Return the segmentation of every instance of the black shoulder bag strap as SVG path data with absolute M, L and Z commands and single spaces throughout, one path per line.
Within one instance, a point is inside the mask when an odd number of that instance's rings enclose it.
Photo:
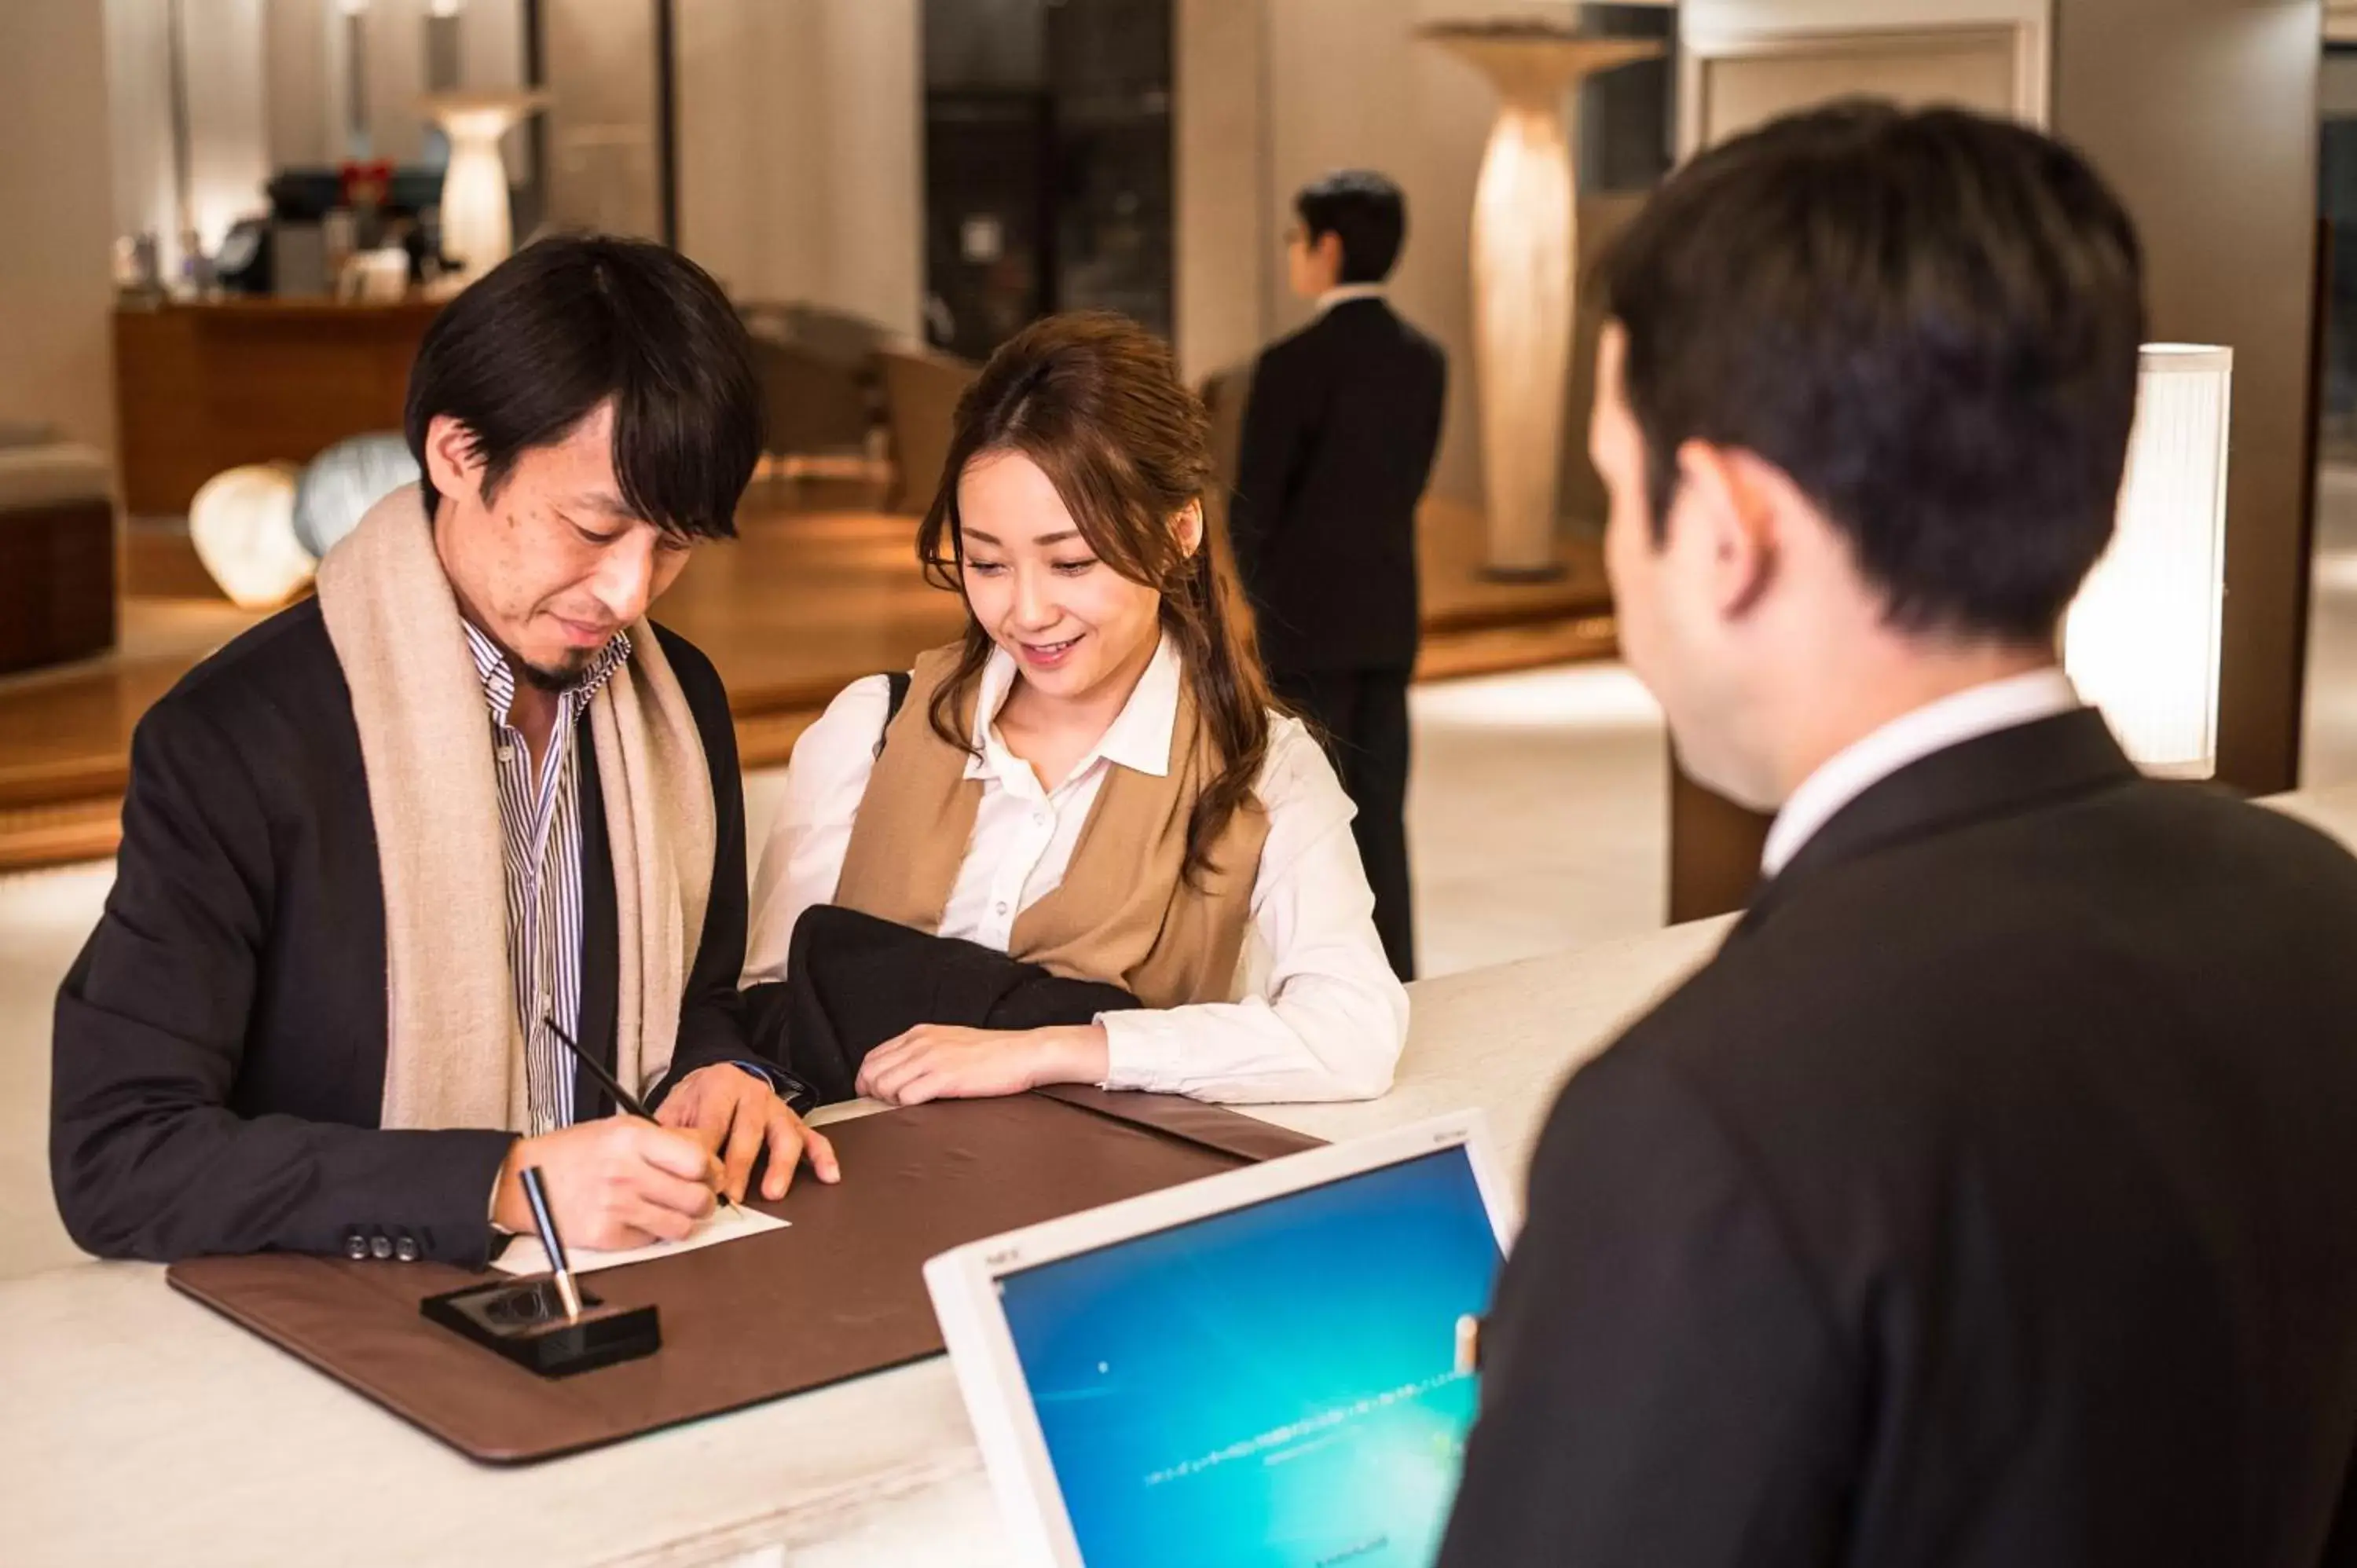
M 911 686 L 911 673 L 905 671 L 887 671 L 888 689 L 888 711 L 874 747 L 874 757 L 880 758 L 890 725 L 904 704 Z

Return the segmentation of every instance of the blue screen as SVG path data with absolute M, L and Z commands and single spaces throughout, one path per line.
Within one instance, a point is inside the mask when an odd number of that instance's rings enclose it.
M 1458 1367 L 1458 1322 L 1487 1311 L 1501 1257 L 1466 1152 L 1457 1147 L 1006 1276 L 998 1288 L 1082 1560 L 1092 1568 L 1222 1565 L 1296 1568 L 1425 1568 L 1436 1558 L 1475 1408 L 1475 1379 Z

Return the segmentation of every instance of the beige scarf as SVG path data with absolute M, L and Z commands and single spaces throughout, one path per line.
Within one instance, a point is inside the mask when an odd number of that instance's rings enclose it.
M 1217 746 L 1183 682 L 1173 728 L 1171 767 L 1159 778 L 1115 765 L 1101 785 L 1061 883 L 1018 916 L 1010 933 L 1009 954 L 1060 975 L 1120 984 L 1151 1008 L 1232 1000 L 1268 820 L 1256 800 L 1233 814 L 1212 848 L 1212 867 L 1195 887 L 1182 876 L 1190 811 L 1220 764 Z M 969 753 L 941 739 L 929 722 L 931 694 L 954 670 L 960 650 L 953 646 L 920 656 L 904 705 L 892 723 L 856 815 L 834 902 L 920 930 L 937 932 L 974 830 L 985 783 L 964 776 Z M 970 693 L 957 716 L 961 734 L 973 734 L 974 699 Z
M 381 1125 L 389 1129 L 492 1128 L 530 1132 L 524 1047 L 508 956 L 502 833 L 482 689 L 415 486 L 388 495 L 320 564 L 317 585 L 325 623 L 351 694 L 378 845 L 384 903 L 389 1020 Z M 614 872 L 619 941 L 617 1077 L 637 1091 L 663 1073 L 675 1042 L 683 983 L 703 930 L 716 829 L 709 771 L 692 712 L 651 628 L 642 620 L 629 628 L 632 652 L 589 705 L 590 723 Z

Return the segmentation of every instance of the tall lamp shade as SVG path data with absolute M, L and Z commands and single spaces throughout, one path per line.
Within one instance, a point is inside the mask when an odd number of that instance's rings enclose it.
M 441 199 L 441 248 L 458 262 L 460 278 L 469 283 L 507 257 L 512 248 L 511 194 L 499 139 L 509 130 L 546 103 L 546 96 L 533 90 L 439 93 L 426 98 L 423 107 L 449 140 L 449 156 Z
M 1559 576 L 1556 539 L 1562 431 L 1577 307 L 1577 190 L 1569 91 L 1585 77 L 1663 53 L 1656 40 L 1591 37 L 1542 19 L 1428 22 L 1416 34 L 1478 68 L 1491 81 L 1500 101 L 1475 187 L 1470 249 L 1475 377 L 1479 400 L 1487 534 L 1485 573 L 1511 580 Z
M 2226 347 L 2147 344 L 2141 357 L 2138 398 L 2114 540 L 2068 612 L 2064 634 L 2064 665 L 2084 699 L 2101 709 L 2132 759 L 2149 774 L 2207 779 L 2215 772 L 2233 354 Z

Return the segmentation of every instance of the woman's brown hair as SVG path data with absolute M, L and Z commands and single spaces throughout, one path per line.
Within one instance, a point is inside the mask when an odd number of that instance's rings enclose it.
M 1247 801 L 1266 757 L 1272 699 L 1228 541 L 1206 510 L 1201 542 L 1191 553 L 1184 550 L 1174 521 L 1212 484 L 1209 421 L 1201 402 L 1181 383 L 1167 346 L 1139 325 L 1114 313 L 1085 312 L 1049 317 L 1024 329 L 997 350 L 957 404 L 953 432 L 936 494 L 919 529 L 918 550 L 929 581 L 963 596 L 963 538 L 957 499 L 960 478 L 975 457 L 999 452 L 1021 453 L 1047 475 L 1087 543 L 1107 567 L 1160 595 L 1159 624 L 1181 654 L 1185 677 L 1219 752 L 1218 769 L 1191 810 L 1184 875 L 1198 886 L 1218 836 Z M 995 644 L 970 609 L 960 660 L 930 705 L 931 726 L 945 742 L 970 751 L 974 740 L 958 723 Z

